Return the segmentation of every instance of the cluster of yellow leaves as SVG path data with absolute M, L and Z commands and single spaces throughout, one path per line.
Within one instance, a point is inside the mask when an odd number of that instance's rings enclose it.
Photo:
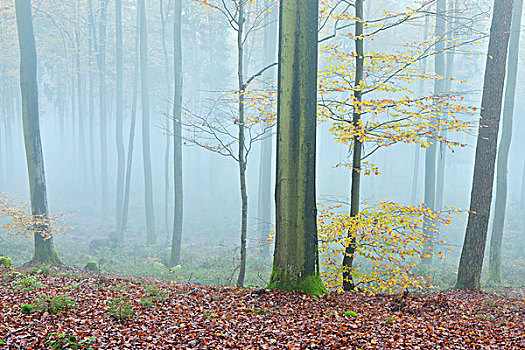
M 341 206 L 327 206 L 319 205 L 318 226 L 320 243 L 319 248 L 321 259 L 322 270 L 321 274 L 327 287 L 341 287 L 343 270 L 341 260 L 346 248 L 355 239 L 356 245 L 355 256 L 357 264 L 351 271 L 354 281 L 361 289 L 371 293 L 384 292 L 392 293 L 407 288 L 421 288 L 427 285 L 427 280 L 421 276 L 415 275 L 412 270 L 421 259 L 425 258 L 423 247 L 429 243 L 427 233 L 432 232 L 434 236 L 438 235 L 437 227 L 441 225 L 446 226 L 450 224 L 450 214 L 458 211 L 450 210 L 439 212 L 435 212 L 429 209 L 423 204 L 415 206 L 408 206 L 390 202 L 380 202 L 374 205 L 366 205 L 358 216 L 352 217 L 347 213 L 343 212 Z M 442 258 L 441 254 L 437 255 Z
M 33 234 L 40 233 L 46 240 L 53 235 L 62 233 L 64 230 L 72 228 L 63 221 L 63 216 L 50 215 L 46 216 L 41 216 L 31 215 L 31 211 L 28 203 L 22 202 L 15 202 L 9 199 L 6 194 L 0 192 L 0 232 L 4 231 L 10 236 L 20 236 L 31 239 Z
M 443 79 L 442 77 L 420 72 L 416 69 L 417 53 L 412 51 L 390 54 L 374 52 L 365 55 L 365 79 L 358 86 L 354 86 L 355 75 L 354 60 L 355 53 L 346 53 L 334 44 L 321 48 L 326 64 L 319 74 L 319 88 L 320 100 L 319 113 L 322 120 L 332 120 L 331 132 L 336 136 L 338 142 L 351 146 L 355 138 L 364 143 L 371 143 L 378 147 L 386 147 L 400 142 L 417 144 L 423 147 L 429 147 L 427 137 L 451 146 L 466 146 L 443 136 L 448 132 L 474 133 L 476 120 L 473 116 L 477 109 L 462 104 L 463 97 L 452 94 L 432 96 L 419 96 L 410 89 L 410 85 L 422 80 Z M 354 91 L 360 91 L 366 96 L 361 102 L 354 97 Z M 360 113 L 361 119 L 357 125 L 352 122 L 353 113 Z

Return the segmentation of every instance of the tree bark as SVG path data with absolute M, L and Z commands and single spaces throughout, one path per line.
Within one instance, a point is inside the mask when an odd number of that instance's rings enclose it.
M 166 236 L 166 242 L 169 242 L 170 234 L 170 221 L 169 217 L 170 191 L 170 165 L 171 143 L 172 133 L 170 119 L 166 115 L 165 120 L 165 131 L 166 141 L 164 169 L 164 188 L 165 186 L 164 195 L 164 221 Z M 160 3 L 161 28 L 162 38 L 162 44 L 164 60 L 165 80 L 166 86 L 167 100 L 168 102 L 171 95 L 170 79 L 169 74 L 169 59 L 166 44 L 166 23 L 169 16 L 169 6 L 167 9 L 165 14 L 163 0 L 161 0 Z M 169 108 L 169 101 L 168 106 Z
M 492 21 L 485 73 L 481 109 L 481 116 L 477 141 L 470 207 L 464 243 L 460 260 L 456 288 L 479 289 L 489 221 L 494 180 L 495 164 L 504 84 L 506 67 L 508 43 L 509 39 L 513 5 L 513 0 L 494 0 Z
M 287 291 L 298 290 L 311 294 L 327 293 L 319 274 L 316 196 L 316 129 L 318 30 L 318 2 L 309 0 L 282 0 L 280 4 L 278 90 L 276 214 L 276 239 L 273 268 L 268 287 Z
M 245 0 L 239 0 L 239 7 L 237 24 L 238 24 L 237 36 L 238 64 L 237 70 L 238 78 L 239 99 L 238 110 L 238 138 L 239 140 L 238 161 L 240 181 L 241 203 L 241 244 L 240 249 L 241 257 L 239 273 L 237 284 L 238 287 L 242 287 L 244 283 L 247 257 L 246 252 L 247 226 L 248 204 L 248 200 L 246 182 L 246 167 L 245 130 L 244 119 L 245 115 L 244 96 L 245 89 L 244 78 L 244 35 L 245 13 Z
M 24 139 L 30 191 L 32 215 L 36 218 L 48 218 L 48 208 L 44 162 L 40 133 L 37 70 L 37 55 L 32 20 L 31 0 L 15 0 L 17 26 L 20 51 L 20 82 L 22 98 Z M 54 247 L 52 237 L 47 237 L 50 227 L 44 223 L 34 234 L 35 251 L 32 262 L 36 263 L 61 264 Z
M 138 89 L 139 61 L 139 44 L 140 10 L 141 3 L 139 1 L 136 18 L 135 49 L 134 62 L 133 85 L 133 91 L 130 128 L 128 142 L 128 151 L 126 165 L 125 179 L 124 194 L 122 216 L 122 222 L 120 236 L 122 241 L 125 237 L 125 234 L 127 227 L 129 209 L 131 182 L 131 177 L 134 147 L 134 143 L 136 124 Z
M 122 35 L 122 0 L 115 0 L 115 12 L 116 34 L 116 127 L 115 131 L 117 154 L 116 210 L 116 230 L 117 234 L 115 238 L 117 240 L 122 240 L 122 219 L 124 188 L 125 166 L 125 156 L 123 136 L 123 61 L 122 46 L 123 42 Z
M 96 186 L 97 182 L 95 154 L 95 142 L 94 138 L 95 132 L 95 81 L 93 55 L 93 47 L 96 42 L 95 24 L 94 21 L 92 0 L 88 0 L 88 15 L 89 27 L 88 46 L 89 74 L 89 93 L 88 97 L 89 101 L 88 105 L 89 107 L 89 138 L 88 136 L 90 155 L 90 172 L 92 192 L 97 199 L 97 193 L 99 192 Z
M 181 256 L 181 245 L 183 230 L 183 187 L 182 136 L 181 117 L 183 81 L 182 70 L 182 46 L 181 42 L 182 32 L 182 16 L 182 0 L 175 0 L 174 7 L 174 100 L 173 111 L 174 133 L 173 139 L 174 145 L 173 151 L 174 151 L 174 215 L 172 241 L 171 249 L 170 266 L 175 266 L 180 264 Z
M 494 216 L 490 245 L 490 251 L 488 281 L 493 284 L 500 284 L 502 280 L 501 277 L 501 251 L 506 211 L 508 186 L 507 182 L 509 150 L 511 145 L 513 124 L 513 117 L 517 82 L 519 51 L 522 10 L 523 6 L 523 0 L 515 0 L 512 19 L 508 58 L 508 67 L 506 80 L 504 106 L 502 117 L 502 127 L 497 159 L 496 197 L 495 201 Z
M 355 0 L 356 27 L 355 32 L 356 58 L 356 68 L 354 88 L 354 99 L 358 105 L 362 102 L 362 87 L 364 76 L 364 46 L 363 39 L 364 21 L 363 4 L 364 0 Z M 363 144 L 357 133 L 353 141 L 353 154 L 351 178 L 351 187 L 350 216 L 355 217 L 359 214 L 362 152 Z M 357 241 L 356 232 L 347 232 L 351 242 L 345 249 L 345 253 L 343 259 L 343 290 L 350 291 L 354 289 L 355 285 L 352 276 L 352 272 L 355 255 Z M 352 122 L 355 130 L 359 130 L 361 122 L 361 114 L 360 107 L 354 107 Z
M 446 4 L 446 0 L 437 0 L 435 35 L 437 41 L 436 45 L 434 66 L 437 77 L 434 81 L 434 95 L 437 97 L 442 96 L 445 90 L 445 83 L 444 79 L 445 73 L 445 57 L 444 53 L 445 45 L 444 39 L 446 27 L 445 26 Z M 427 141 L 431 145 L 425 149 L 425 187 L 424 202 L 427 207 L 432 210 L 436 210 L 436 175 L 437 167 L 436 163 L 437 159 L 437 141 L 427 136 Z M 425 233 L 427 240 L 424 248 L 424 252 L 427 256 L 423 261 L 426 263 L 432 263 L 434 234 L 431 229 L 425 229 Z M 428 223 L 426 226 L 431 227 Z
M 102 217 L 107 218 L 108 202 L 108 175 L 107 142 L 107 110 L 105 73 L 106 67 L 106 22 L 107 0 L 101 0 L 100 7 L 98 53 L 99 83 L 99 99 L 100 121 L 100 152 L 101 164 L 100 168 L 101 172 L 101 202 Z
M 261 142 L 261 149 L 259 171 L 258 196 L 259 244 L 260 242 L 262 256 L 268 258 L 270 254 L 270 250 L 267 241 L 269 235 L 271 231 L 271 216 L 272 202 L 271 198 L 272 188 L 271 190 L 272 176 L 271 172 L 273 149 L 273 137 L 270 131 Z M 264 24 L 263 65 L 267 66 L 275 61 L 277 57 L 277 26 L 278 20 L 277 16 L 278 12 L 274 5 L 271 9 L 271 12 L 265 17 Z M 270 78 L 275 79 L 275 69 L 270 69 L 267 74 Z
M 155 218 L 154 214 L 153 197 L 152 172 L 151 165 L 150 136 L 150 108 L 148 66 L 148 48 L 147 31 L 146 8 L 145 0 L 140 0 L 140 55 L 141 77 L 142 117 L 142 130 L 143 152 L 144 174 L 145 198 L 146 225 L 147 227 L 147 244 L 151 245 L 156 243 Z

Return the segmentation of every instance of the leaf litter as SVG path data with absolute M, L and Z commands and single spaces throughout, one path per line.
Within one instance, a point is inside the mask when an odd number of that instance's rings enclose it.
M 396 295 L 367 296 L 357 293 L 316 296 L 252 288 L 220 287 L 207 287 L 142 279 L 120 277 L 99 273 L 67 273 L 38 276 L 38 287 L 18 291 L 11 280 L 0 280 L 0 348 L 5 349 L 516 349 L 525 348 L 525 301 L 523 293 L 451 291 L 422 294 L 405 293 Z M 55 313 L 46 311 L 22 312 L 22 305 L 51 299 L 57 295 L 75 302 L 73 306 Z M 116 313 L 123 317 L 112 317 Z

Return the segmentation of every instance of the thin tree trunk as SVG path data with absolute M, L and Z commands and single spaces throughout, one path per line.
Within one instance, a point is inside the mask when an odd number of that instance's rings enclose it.
M 272 177 L 271 168 L 272 164 L 273 144 L 273 137 L 270 131 L 261 142 L 261 150 L 259 171 L 258 206 L 258 219 L 260 222 L 258 226 L 259 232 L 259 241 L 263 257 L 269 258 L 270 252 L 267 240 L 271 230 L 272 188 L 271 190 Z M 276 61 L 277 37 L 278 12 L 274 5 L 269 13 L 265 18 L 264 23 L 263 66 L 267 66 Z M 275 79 L 275 70 L 271 69 L 268 73 L 269 78 Z
M 128 142 L 128 150 L 126 166 L 125 181 L 123 206 L 121 231 L 119 234 L 120 239 L 124 240 L 127 227 L 128 219 L 130 197 L 132 165 L 134 149 L 134 143 L 136 124 L 138 89 L 139 61 L 139 38 L 140 16 L 140 7 L 143 5 L 139 1 L 136 17 L 135 49 L 134 62 L 133 85 L 133 91 L 129 137 Z
M 116 129 L 117 163 L 117 180 L 116 203 L 116 222 L 117 240 L 122 240 L 122 218 L 124 187 L 125 165 L 125 156 L 123 136 L 123 84 L 122 39 L 122 0 L 116 0 L 115 3 L 116 40 Z
M 507 181 L 508 171 L 508 160 L 512 137 L 514 105 L 515 101 L 518 69 L 519 49 L 522 11 L 523 5 L 523 0 L 515 0 L 512 19 L 508 58 L 508 67 L 506 80 L 504 106 L 502 117 L 502 127 L 497 159 L 496 197 L 495 201 L 494 216 L 490 246 L 490 254 L 488 276 L 488 281 L 493 284 L 500 284 L 502 280 L 501 277 L 501 250 L 506 212 L 508 185 Z
M 181 243 L 183 231 L 183 183 L 182 140 L 181 116 L 183 84 L 182 67 L 182 45 L 181 41 L 182 33 L 182 16 L 182 0 L 175 0 L 174 7 L 174 30 L 173 35 L 174 39 L 174 100 L 173 111 L 174 133 L 174 156 L 174 209 L 173 230 L 170 261 L 170 267 L 180 264 L 181 258 Z
M 237 287 L 242 287 L 244 284 L 247 257 L 246 256 L 247 223 L 248 207 L 248 201 L 246 183 L 246 172 L 245 131 L 244 119 L 245 115 L 244 96 L 245 89 L 244 80 L 244 35 L 245 13 L 245 0 L 239 0 L 238 17 L 237 43 L 238 55 L 238 65 L 237 69 L 238 79 L 239 98 L 238 111 L 238 132 L 239 144 L 238 161 L 240 180 L 241 202 L 242 207 L 241 214 L 241 244 L 240 248 L 241 256 L 239 274 L 237 282 Z
M 316 146 L 318 39 L 318 2 L 307 0 L 282 0 L 280 4 L 279 41 L 277 148 L 276 205 L 276 240 L 274 254 L 273 268 L 268 287 L 288 291 L 299 290 L 311 294 L 327 293 L 319 274 L 316 196 Z
M 442 96 L 445 89 L 445 83 L 444 79 L 445 73 L 445 58 L 444 54 L 445 44 L 444 39 L 446 27 L 445 26 L 446 0 L 437 0 L 435 35 L 437 41 L 435 53 L 436 52 L 434 65 L 435 67 L 435 72 L 438 76 L 434 82 L 434 96 Z M 437 141 L 427 136 L 427 141 L 431 145 L 425 149 L 425 187 L 424 202 L 427 207 L 432 210 L 436 210 L 436 181 Z M 432 230 L 428 228 L 425 232 L 427 239 L 424 249 L 424 253 L 428 256 L 423 261 L 426 263 L 432 263 L 434 234 Z M 426 226 L 431 227 L 428 223 Z
M 520 202 L 520 206 L 521 210 L 524 210 L 525 208 L 525 162 L 523 167 L 522 174 L 522 180 L 521 189 Z
M 446 153 L 447 147 L 444 142 L 440 142 L 438 161 L 438 165 L 436 191 L 436 210 L 444 210 L 444 193 L 446 169 Z M 455 49 L 451 48 L 446 53 L 445 87 L 444 94 L 450 94 L 452 86 L 452 77 L 454 69 Z M 454 42 L 455 38 L 454 38 L 455 22 L 450 18 L 457 15 L 455 13 L 456 7 L 455 0 L 449 0 L 447 15 L 448 19 L 447 40 L 449 42 Z M 446 107 L 442 114 L 442 119 L 447 120 L 450 108 Z M 445 130 L 440 134 L 443 139 L 447 139 L 447 131 Z
M 22 97 L 24 139 L 30 190 L 32 215 L 37 218 L 48 218 L 48 209 L 44 161 L 40 134 L 37 71 L 37 55 L 32 21 L 31 0 L 16 0 L 15 4 L 20 53 L 20 82 Z M 49 226 L 44 223 L 34 235 L 35 249 L 32 263 L 61 264 L 53 244 L 53 237 L 46 237 L 49 233 Z
M 479 289 L 489 221 L 491 206 L 499 128 L 506 67 L 508 43 L 509 39 L 513 5 L 513 0 L 494 0 L 492 23 L 487 56 L 481 107 L 481 116 L 477 143 L 472 187 L 470 208 L 465 238 L 459 265 L 456 288 Z
M 363 35 L 364 25 L 363 0 L 356 0 L 355 4 L 356 24 L 355 34 L 356 56 L 356 68 L 354 88 L 354 98 L 358 106 L 354 108 L 353 117 L 353 124 L 355 129 L 358 130 L 361 120 L 361 113 L 359 103 L 362 103 L 362 87 L 364 76 L 364 50 Z M 353 142 L 353 159 L 352 163 L 350 217 L 356 217 L 359 213 L 362 152 L 363 145 L 356 133 Z M 354 290 L 355 286 L 352 276 L 352 272 L 355 255 L 357 241 L 356 232 L 348 232 L 350 239 L 350 243 L 345 249 L 345 253 L 343 259 L 343 290 L 348 291 Z
M 420 156 L 420 145 L 415 145 L 414 163 L 412 183 L 411 202 L 412 204 L 416 204 L 419 185 Z M 425 15 L 425 23 L 423 35 L 423 41 L 425 42 L 428 38 L 429 15 Z M 423 75 L 426 73 L 427 63 L 426 57 L 420 61 L 419 65 L 420 74 Z M 419 87 L 419 91 L 420 95 L 424 95 L 425 81 L 424 79 L 420 79 Z
M 166 115 L 165 120 L 165 127 L 166 145 L 165 152 L 164 175 L 165 179 L 164 208 L 164 220 L 166 236 L 166 242 L 169 242 L 170 234 L 169 206 L 170 202 L 170 164 L 171 138 L 172 136 L 170 119 Z M 162 44 L 164 60 L 165 79 L 167 96 L 168 101 L 172 93 L 171 92 L 169 73 L 169 61 L 166 43 L 166 23 L 169 16 L 169 6 L 165 15 L 164 11 L 163 0 L 160 1 Z M 169 101 L 167 106 L 169 108 Z
M 75 28 L 76 50 L 76 56 L 77 84 L 77 94 L 78 116 L 78 128 L 79 150 L 80 159 L 79 160 L 79 166 L 84 187 L 86 188 L 88 183 L 86 151 L 85 132 L 85 110 L 83 76 L 81 68 L 81 56 L 80 54 L 81 50 L 80 35 L 78 31 L 78 27 Z M 78 13 L 79 9 L 77 9 Z
M 140 54 L 141 76 L 142 114 L 142 130 L 143 152 L 144 174 L 145 200 L 146 223 L 147 229 L 147 244 L 151 245 L 156 243 L 155 218 L 154 214 L 153 197 L 152 172 L 151 165 L 150 136 L 150 110 L 148 66 L 148 48 L 146 10 L 146 5 L 145 0 L 140 0 Z
M 89 67 L 89 97 L 88 95 L 89 103 L 89 138 L 90 160 L 90 172 L 92 192 L 96 199 L 98 191 L 96 184 L 97 182 L 95 154 L 95 142 L 94 138 L 95 132 L 95 91 L 95 82 L 93 56 L 93 46 L 95 45 L 96 41 L 95 23 L 94 22 L 92 0 L 88 0 L 89 11 L 88 15 L 89 21 L 88 51 Z
M 108 202 L 108 175 L 107 142 L 107 114 L 106 91 L 105 73 L 106 67 L 106 20 L 107 0 L 101 0 L 100 6 L 98 56 L 99 80 L 99 99 L 100 121 L 100 135 L 101 183 L 102 217 L 107 218 Z

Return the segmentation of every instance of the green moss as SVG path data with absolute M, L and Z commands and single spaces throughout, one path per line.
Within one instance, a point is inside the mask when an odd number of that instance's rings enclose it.
M 95 261 L 90 261 L 85 265 L 84 270 L 93 271 L 100 271 L 98 263 Z
M 302 278 L 296 279 L 292 278 L 285 272 L 279 269 L 274 268 L 271 275 L 269 285 L 268 283 L 267 289 L 274 289 L 281 290 L 289 292 L 296 291 L 301 291 L 308 294 L 313 295 L 327 294 L 327 291 L 319 275 L 310 275 Z
M 0 265 L 2 265 L 9 269 L 12 269 L 13 265 L 12 264 L 12 259 L 7 257 L 1 256 L 0 257 Z

